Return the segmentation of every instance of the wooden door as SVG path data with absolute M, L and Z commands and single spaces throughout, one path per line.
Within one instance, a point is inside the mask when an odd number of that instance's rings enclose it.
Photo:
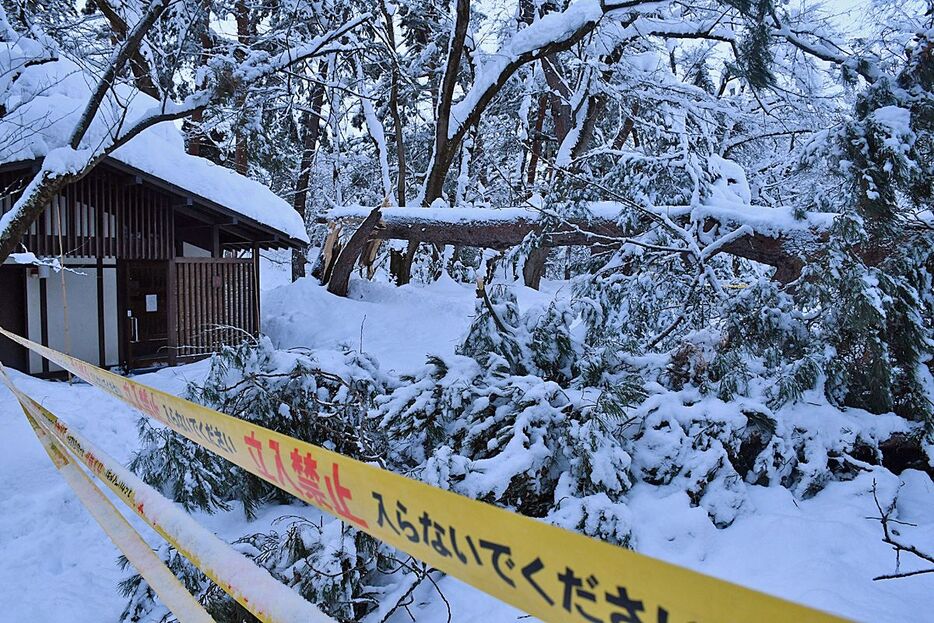
M 128 368 L 140 368 L 167 361 L 169 341 L 168 309 L 169 305 L 168 277 L 169 261 L 148 261 L 134 260 L 121 262 L 122 292 L 121 300 L 123 327 L 123 360 Z

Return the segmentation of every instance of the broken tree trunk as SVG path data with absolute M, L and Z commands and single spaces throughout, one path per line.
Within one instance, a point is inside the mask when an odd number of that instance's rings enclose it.
M 327 288 L 330 293 L 343 297 L 347 296 L 350 276 L 355 265 L 370 240 L 380 221 L 380 208 L 374 208 L 356 230 L 347 243 L 341 250 L 330 273 Z
M 549 248 L 575 245 L 611 247 L 621 244 L 627 235 L 619 226 L 615 219 L 595 217 L 588 220 L 569 221 L 550 231 L 542 232 L 538 213 L 520 208 L 496 210 L 473 210 L 462 218 L 456 218 L 456 208 L 436 212 L 429 209 L 391 208 L 383 211 L 378 229 L 375 222 L 367 224 L 373 216 L 372 211 L 359 229 L 366 229 L 365 236 L 377 239 L 414 241 L 440 245 L 458 245 L 503 250 L 519 245 L 529 233 L 543 233 L 542 246 L 546 255 Z M 800 240 L 793 246 L 785 236 L 773 237 L 758 233 L 751 233 L 729 241 L 718 247 L 717 253 L 726 253 L 775 267 L 773 278 L 783 284 L 793 281 L 800 273 L 804 262 L 791 247 L 806 244 L 807 240 Z M 362 211 L 337 209 L 322 217 L 319 222 L 339 221 L 348 226 L 361 222 Z M 543 268 L 535 266 L 543 257 L 530 257 L 527 279 Z M 821 232 L 816 232 L 810 237 L 813 242 L 819 242 Z M 355 262 L 360 253 L 359 249 L 354 257 Z M 712 220 L 707 229 L 716 224 Z

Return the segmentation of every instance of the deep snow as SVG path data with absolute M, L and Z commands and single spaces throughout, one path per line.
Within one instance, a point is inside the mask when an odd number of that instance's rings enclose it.
M 754 511 L 744 513 L 729 529 L 717 530 L 701 508 L 691 508 L 686 494 L 673 488 L 638 485 L 630 494 L 637 549 L 647 554 L 862 621 L 934 621 L 934 574 L 874 583 L 871 577 L 895 571 L 895 554 L 883 542 L 871 491 L 874 478 L 884 502 L 899 488 L 899 516 L 919 527 L 902 526 L 904 536 L 928 551 L 934 551 L 934 485 L 925 474 L 908 470 L 900 478 L 878 469 L 845 483 L 833 483 L 811 500 L 795 500 L 785 488 L 750 487 Z M 118 553 L 54 471 L 8 390 L 0 388 L 0 550 L 5 554 L 0 569 L 0 600 L 4 621 L 115 622 L 125 602 L 115 586 L 125 575 L 115 565 Z M 309 279 L 263 292 L 264 327 L 279 347 L 325 347 L 345 343 L 356 349 L 362 347 L 388 369 L 405 372 L 422 364 L 427 353 L 450 353 L 469 322 L 474 303 L 474 288 L 445 279 L 428 287 L 411 285 L 398 289 L 386 284 L 353 281 L 349 299 L 336 298 Z M 136 445 L 136 413 L 87 385 L 46 382 L 13 373 L 13 379 L 27 392 L 120 460 L 126 461 Z M 438 582 L 457 623 L 515 621 L 523 615 L 450 577 Z M 247 523 L 238 509 L 212 516 L 197 514 L 197 519 L 229 541 L 246 533 L 268 529 L 274 519 L 284 513 L 317 516 L 311 508 L 266 507 L 255 522 Z M 206 373 L 207 361 L 138 377 L 143 382 L 175 393 Z M 415 591 L 415 604 L 409 608 L 418 621 L 440 623 L 447 620 L 446 606 L 429 584 Z M 547 284 L 544 293 L 515 286 L 522 306 L 565 294 L 560 284 Z M 129 512 L 129 519 L 153 545 L 160 540 Z M 403 610 L 393 616 L 393 623 L 411 620 Z M 903 571 L 915 564 L 903 557 Z

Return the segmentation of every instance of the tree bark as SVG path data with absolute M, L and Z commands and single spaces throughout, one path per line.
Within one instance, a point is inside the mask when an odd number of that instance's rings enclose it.
M 541 279 L 544 273 L 545 266 L 549 251 L 548 247 L 543 246 L 532 249 L 529 254 L 523 267 L 523 277 L 525 285 L 533 289 L 538 290 L 540 286 Z
M 379 223 L 381 215 L 379 208 L 374 208 L 357 229 L 343 248 L 334 264 L 327 287 L 328 292 L 343 297 L 347 295 L 349 284 L 349 278 L 356 263 L 367 244 L 375 236 L 371 236 Z
M 156 99 L 160 98 L 160 91 L 158 87 L 153 81 L 153 69 L 143 53 L 138 49 L 134 49 L 130 55 L 129 64 L 135 86 L 142 92 Z M 129 31 L 129 26 L 126 20 L 108 0 L 93 0 L 95 4 L 107 20 L 118 42 L 125 39 Z
M 237 26 L 237 40 L 243 46 L 248 46 L 251 38 L 251 21 L 249 8 L 245 0 L 237 0 L 235 6 L 235 18 Z M 248 134 L 243 127 L 235 129 L 235 170 L 242 175 L 247 175 L 249 163 L 248 150 Z M 237 102 L 242 114 L 245 114 L 246 102 L 246 95 L 245 91 L 238 95 Z
M 383 215 L 378 228 L 370 225 L 366 236 L 377 239 L 396 240 L 444 245 L 448 244 L 504 250 L 518 245 L 532 232 L 544 233 L 543 247 L 546 253 L 548 248 L 577 245 L 588 246 L 600 245 L 603 249 L 619 246 L 627 235 L 613 219 L 594 218 L 587 221 L 571 221 L 553 231 L 541 232 L 538 219 L 533 216 L 516 218 L 511 220 L 478 220 L 474 222 L 447 223 L 412 215 L 401 217 L 389 213 Z M 775 267 L 774 279 L 784 284 L 797 279 L 805 262 L 799 254 L 786 246 L 789 240 L 780 236 L 776 238 L 754 233 L 736 239 L 722 245 L 717 252 L 726 253 Z M 538 268 L 534 264 L 544 258 L 536 257 L 528 268 L 527 283 L 534 278 Z M 812 237 L 811 246 L 819 246 L 824 235 L 817 232 Z M 805 241 L 796 238 L 795 249 L 804 248 Z M 344 222 L 360 221 L 349 217 L 340 220 Z M 718 224 L 711 221 L 704 229 L 708 229 Z
M 381 4 L 384 19 L 386 36 L 393 53 L 389 105 L 389 111 L 393 121 L 395 145 L 398 171 L 397 178 L 397 205 L 402 206 L 406 205 L 406 180 L 407 174 L 405 149 L 403 139 L 403 129 L 401 115 L 399 111 L 399 84 L 401 77 L 398 61 L 398 55 L 396 46 L 395 31 L 392 18 L 384 0 Z
M 320 83 L 314 85 L 311 96 L 311 110 L 303 115 L 303 149 L 299 172 L 293 197 L 293 207 L 305 222 L 307 216 L 306 212 L 308 188 L 312 163 L 316 152 L 320 133 L 321 112 L 324 98 L 324 87 Z M 305 276 L 305 265 L 307 260 L 306 249 L 292 249 L 291 276 L 293 282 Z M 327 65 L 322 63 L 322 80 L 326 79 L 327 71 Z
M 466 37 L 470 14 L 470 0 L 457 0 L 455 23 L 451 38 L 446 65 L 436 107 L 436 127 L 433 160 L 445 163 L 443 168 L 433 168 L 429 173 L 425 183 L 424 204 L 428 205 L 441 196 L 446 175 L 452 164 L 455 153 L 460 141 L 460 137 L 453 141 L 449 135 L 451 109 Z
M 613 142 L 612 147 L 615 150 L 620 150 L 625 144 L 630 135 L 633 134 L 635 119 L 639 112 L 639 102 L 635 100 L 631 112 L 622 125 Z
M 211 0 L 202 0 L 200 4 L 201 15 L 198 22 L 198 39 L 200 47 L 200 61 L 202 65 L 207 65 L 213 45 L 213 39 L 210 29 L 210 10 Z M 187 139 L 186 152 L 195 156 L 201 156 L 201 149 L 203 145 L 204 135 L 202 127 L 203 119 L 203 111 L 199 109 L 185 122 L 184 127 Z M 204 88 L 205 84 L 200 84 L 199 88 Z
M 539 97 L 539 107 L 535 122 L 530 149 L 530 156 L 527 177 L 527 183 L 530 187 L 534 185 L 535 181 L 538 163 L 541 153 L 543 143 L 542 134 L 548 99 L 544 94 Z

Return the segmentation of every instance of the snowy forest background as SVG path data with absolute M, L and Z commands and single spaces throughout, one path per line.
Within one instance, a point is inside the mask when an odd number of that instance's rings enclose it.
M 762 490 L 780 490 L 795 504 L 852 493 L 871 511 L 882 562 L 854 582 L 890 574 L 922 595 L 934 569 L 934 283 L 934 3 L 926 1 L 670 0 L 473 1 L 133 0 L 53 1 L 3 0 L 0 27 L 8 67 L 67 57 L 100 78 L 100 92 L 125 81 L 161 103 L 146 115 L 120 117 L 90 142 L 81 127 L 51 148 L 0 234 L 0 260 L 10 254 L 48 198 L 145 128 L 168 120 L 183 125 L 189 150 L 264 182 L 303 214 L 313 241 L 309 254 L 275 258 L 298 282 L 270 293 L 263 324 L 272 334 L 217 354 L 185 390 L 187 396 L 223 411 L 433 484 L 637 550 L 645 496 L 677 493 L 680 502 L 657 512 L 686 517 L 699 508 L 708 527 L 724 532 L 765 505 Z M 130 467 L 189 510 L 242 517 L 237 547 L 340 621 L 402 620 L 418 590 L 446 595 L 438 573 L 337 521 L 310 515 L 283 493 L 164 429 L 141 420 Z M 442 227 L 475 222 L 476 208 L 525 208 L 539 214 L 540 227 L 503 252 L 472 246 L 393 241 L 369 246 L 350 293 L 366 297 L 366 281 L 407 285 L 401 297 L 461 283 L 474 308 L 454 349 L 444 345 L 391 368 L 353 339 L 338 347 L 287 348 L 281 330 L 291 312 L 321 303 L 327 219 L 352 206 L 422 209 Z M 160 552 L 220 622 L 251 617 L 167 546 Z M 125 621 L 171 621 L 142 579 L 127 572 Z M 0 116 L 19 105 L 15 70 L 0 76 Z M 856 618 L 882 620 L 844 601 L 810 600 Z M 246 522 L 272 506 L 283 518 L 260 532 Z M 439 331 L 437 317 L 411 317 L 409 332 Z M 680 540 L 700 529 L 687 520 L 671 528 Z M 555 243 L 570 232 L 578 236 L 572 246 Z M 890 534 L 888 520 L 910 524 Z M 530 298 L 524 283 L 542 289 Z

